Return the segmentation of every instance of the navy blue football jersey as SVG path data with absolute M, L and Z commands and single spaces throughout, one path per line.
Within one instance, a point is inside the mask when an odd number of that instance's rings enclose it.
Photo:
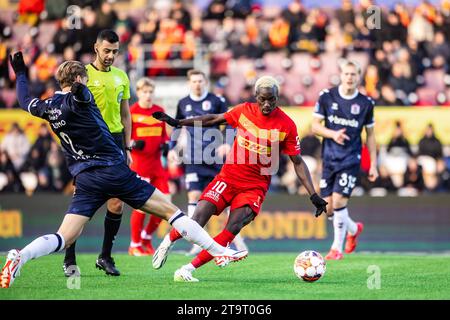
M 219 164 L 210 164 L 214 158 L 215 154 L 215 150 L 204 150 L 215 141 L 214 138 L 204 133 L 212 127 L 206 127 L 201 129 L 194 127 L 186 127 L 189 136 L 190 144 L 190 148 L 186 152 L 186 159 L 188 164 L 194 164 L 194 166 L 186 166 L 186 173 L 195 172 L 201 175 L 210 175 L 214 176 L 220 171 L 221 165 Z M 219 114 L 227 112 L 228 108 L 224 98 L 220 97 L 208 92 L 204 96 L 197 100 L 194 100 L 191 95 L 185 97 L 178 102 L 176 118 L 179 119 L 187 119 L 208 114 Z M 217 146 L 218 146 L 224 142 L 220 141 Z M 205 158 L 205 156 L 211 156 L 211 158 Z M 219 126 L 216 127 L 218 130 Z
M 314 116 L 324 119 L 326 128 L 334 130 L 346 129 L 345 133 L 351 140 L 344 140 L 344 145 L 340 145 L 331 139 L 324 139 L 322 149 L 323 161 L 338 168 L 348 167 L 360 163 L 362 143 L 361 140 L 361 134 L 363 127 L 370 127 L 374 125 L 374 101 L 369 97 L 357 92 L 352 97 L 343 97 L 339 92 L 339 87 L 334 87 L 330 89 L 326 89 L 320 92 L 319 100 L 316 104 L 314 112 Z
M 20 73 L 17 77 L 17 94 L 21 108 L 35 116 L 45 119 L 49 122 L 54 133 L 59 137 L 70 173 L 74 176 L 86 169 L 90 167 L 99 166 L 112 166 L 123 162 L 125 158 L 123 153 L 116 144 L 105 122 L 104 121 L 91 93 L 85 85 L 82 92 L 83 100 L 78 100 L 69 92 L 57 91 L 54 96 L 46 100 L 42 100 L 30 97 L 28 93 L 28 81 L 24 73 Z

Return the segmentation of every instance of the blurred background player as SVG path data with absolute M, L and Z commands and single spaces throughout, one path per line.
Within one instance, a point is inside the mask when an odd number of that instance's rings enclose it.
M 133 149 L 131 153 L 133 161 L 130 168 L 137 173 L 140 177 L 149 182 L 165 194 L 169 194 L 168 175 L 161 162 L 161 155 L 168 150 L 168 136 L 166 130 L 166 124 L 152 117 L 152 114 L 157 111 L 164 111 L 163 107 L 153 104 L 155 85 L 154 81 L 146 77 L 138 80 L 136 86 L 138 100 L 130 109 L 132 121 L 132 141 Z M 152 214 L 148 223 L 143 229 L 145 214 L 137 210 L 133 210 L 130 223 L 131 231 L 131 239 L 130 246 L 128 251 L 130 255 L 139 256 L 152 255 L 154 251 L 151 241 L 153 232 L 157 229 L 162 219 Z
M 324 259 L 331 260 L 339 260 L 343 258 L 343 244 L 348 230 L 345 252 L 350 253 L 354 251 L 357 243 L 357 238 L 363 230 L 362 222 L 355 223 L 349 216 L 347 205 L 360 171 L 361 151 L 362 147 L 361 132 L 365 126 L 367 137 L 367 145 L 370 155 L 370 168 L 368 174 L 369 181 L 374 182 L 378 176 L 376 153 L 376 144 L 374 132 L 374 100 L 360 93 L 357 88 L 360 80 L 361 70 L 358 64 L 353 61 L 346 60 L 340 66 L 340 78 L 341 82 L 339 86 L 323 90 L 315 107 L 312 128 L 314 133 L 324 137 L 322 154 L 323 162 L 322 178 L 320 182 L 321 194 L 328 203 L 328 215 L 333 216 L 334 240 L 330 250 Z
M 236 235 L 259 214 L 271 181 L 271 177 L 278 171 L 279 158 L 281 153 L 287 155 L 294 164 L 295 173 L 308 192 L 311 201 L 316 208 L 316 217 L 326 210 L 327 203 L 316 194 L 308 168 L 300 155 L 300 141 L 295 123 L 277 106 L 280 88 L 276 79 L 269 76 L 263 76 L 256 81 L 254 91 L 257 103 L 243 102 L 226 113 L 205 115 L 183 120 L 177 120 L 160 113 L 153 116 L 172 125 L 193 126 L 199 123 L 207 127 L 227 123 L 238 130 L 232 151 L 228 153 L 226 161 L 220 172 L 205 189 L 201 196 L 193 217 L 201 226 L 205 226 L 212 216 L 221 214 L 226 207 L 230 206 L 230 214 L 225 227 L 214 239 L 223 245 L 231 243 Z M 174 281 L 189 282 L 198 282 L 191 273 L 214 258 L 203 250 L 188 264 L 175 271 Z M 158 269 L 163 266 L 175 241 L 182 237 L 176 230 L 172 229 L 165 237 L 157 249 L 153 258 L 153 268 Z
M 207 139 L 202 139 L 205 133 L 209 128 L 201 128 L 202 135 L 199 140 L 194 133 L 194 127 L 187 127 L 188 141 L 191 143 L 187 147 L 185 159 L 185 178 L 188 200 L 188 216 L 192 217 L 201 194 L 205 188 L 214 178 L 220 171 L 222 164 L 218 163 L 209 164 L 204 157 L 210 155 L 203 151 L 212 143 Z M 189 70 L 187 74 L 190 92 L 189 95 L 183 98 L 178 102 L 176 115 L 176 119 L 187 119 L 207 114 L 221 114 L 226 112 L 228 108 L 223 97 L 220 97 L 208 91 L 208 82 L 205 73 L 199 70 Z M 215 150 L 222 159 L 230 149 L 229 144 L 224 143 Z M 241 251 L 247 248 L 242 238 L 238 236 L 235 242 L 236 247 Z M 169 158 L 174 159 L 178 157 L 173 145 L 169 154 Z M 197 254 L 201 250 L 195 246 L 191 249 L 190 254 Z M 215 128 L 220 129 L 218 124 Z
M 113 137 L 117 144 L 126 155 L 127 162 L 131 163 L 131 118 L 128 101 L 130 97 L 130 84 L 127 74 L 123 71 L 113 66 L 114 61 L 119 52 L 119 36 L 112 30 L 105 29 L 99 33 L 94 48 L 96 55 L 95 61 L 86 66 L 88 77 L 87 86 L 92 93 L 96 103 Z M 115 262 L 111 255 L 113 242 L 119 230 L 123 211 L 123 202 L 115 197 L 107 201 L 107 211 L 104 223 L 105 230 L 102 250 L 96 261 L 96 267 L 109 275 L 119 276 L 120 272 L 115 266 Z M 63 267 L 66 277 L 71 275 L 66 271 L 69 266 L 76 265 L 75 242 L 66 252 Z

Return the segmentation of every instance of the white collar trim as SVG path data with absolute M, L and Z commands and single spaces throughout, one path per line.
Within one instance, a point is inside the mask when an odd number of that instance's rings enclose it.
M 354 94 L 350 95 L 351 96 L 343 94 L 342 86 L 340 84 L 338 87 L 338 92 L 339 94 L 343 99 L 350 100 L 354 99 L 359 93 L 358 89 L 355 90 Z
M 194 96 L 191 92 L 189 95 L 192 100 L 197 101 L 201 101 L 205 99 L 208 94 L 208 91 L 204 91 L 206 92 L 201 96 L 200 97 Z

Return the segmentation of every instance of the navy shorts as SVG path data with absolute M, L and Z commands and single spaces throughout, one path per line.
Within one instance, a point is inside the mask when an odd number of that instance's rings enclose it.
M 332 195 L 332 193 L 337 193 L 349 198 L 356 184 L 357 178 L 360 171 L 360 164 L 345 168 L 335 168 L 332 166 L 323 165 L 322 179 L 320 181 L 320 191 L 322 197 L 327 197 Z
M 127 162 L 127 159 L 125 147 L 125 136 L 123 132 L 121 133 L 111 133 L 116 144 L 119 147 L 122 152 L 124 157 L 124 161 Z
M 215 176 L 206 175 L 202 175 L 198 173 L 192 172 L 190 173 L 186 173 L 185 178 L 185 182 L 187 191 L 199 191 L 203 192 L 203 191 L 215 177 Z
M 75 191 L 67 213 L 83 215 L 91 218 L 100 207 L 110 198 L 118 198 L 132 207 L 138 209 L 142 207 L 154 192 L 155 187 L 142 179 L 124 163 L 113 166 L 90 168 L 78 174 L 75 179 Z

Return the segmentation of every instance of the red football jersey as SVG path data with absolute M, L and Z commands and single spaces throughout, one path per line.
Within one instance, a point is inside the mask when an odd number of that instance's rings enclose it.
M 146 142 L 143 150 L 139 150 L 133 149 L 132 153 L 131 153 L 133 161 L 131 168 L 133 170 L 143 177 L 152 177 L 158 175 L 165 174 L 165 171 L 161 163 L 161 145 L 169 140 L 166 130 L 165 123 L 155 119 L 152 115 L 155 111 L 160 111 L 164 112 L 164 109 L 157 105 L 153 105 L 148 109 L 143 108 L 136 102 L 130 109 L 132 121 L 132 131 L 131 140 L 142 140 Z
M 277 173 L 279 162 L 279 157 L 281 152 L 287 155 L 295 155 L 300 154 L 300 141 L 298 135 L 296 126 L 292 119 L 277 107 L 268 117 L 263 115 L 257 103 L 250 103 L 246 102 L 237 106 L 223 115 L 230 126 L 237 128 L 236 137 L 232 149 L 228 155 L 225 163 L 222 168 L 220 175 L 225 176 L 228 180 L 232 179 L 235 184 L 245 188 L 258 186 L 262 187 L 267 191 L 269 187 L 271 175 Z

